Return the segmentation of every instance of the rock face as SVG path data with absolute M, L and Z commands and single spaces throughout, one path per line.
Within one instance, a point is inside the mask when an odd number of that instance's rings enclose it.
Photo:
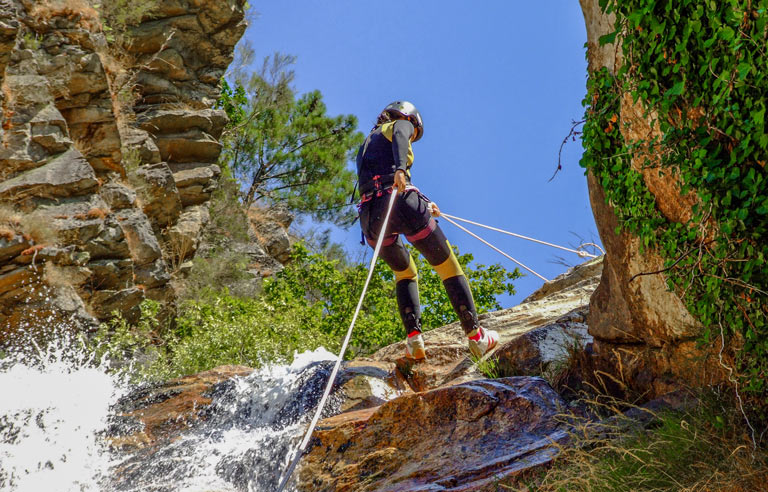
M 483 491 L 497 490 L 500 479 L 507 479 L 528 468 L 550 461 L 556 450 L 551 443 L 564 440 L 567 435 L 553 417 L 564 407 L 561 399 L 542 378 L 512 377 L 499 379 L 475 381 L 401 397 L 374 409 L 344 413 L 321 422 L 314 435 L 309 454 L 304 457 L 299 477 L 301 491 L 414 491 L 420 490 Z
M 612 206 L 606 202 L 604 191 L 596 178 L 590 174 L 588 180 L 590 199 L 597 226 L 606 252 L 603 272 L 600 284 L 591 299 L 588 319 L 589 333 L 595 338 L 594 349 L 600 363 L 600 369 L 611 375 L 606 384 L 619 391 L 642 394 L 644 398 L 652 398 L 672 390 L 682 383 L 697 384 L 712 382 L 720 377 L 709 362 L 708 355 L 696 349 L 694 340 L 702 328 L 689 313 L 677 293 L 668 290 L 664 273 L 634 277 L 642 273 L 657 272 L 664 269 L 664 261 L 652 247 L 641 252 L 640 241 L 626 232 L 616 234 L 618 223 Z M 683 195 L 673 172 L 665 169 L 663 175 L 657 166 L 642 166 L 643 159 L 654 156 L 641 155 L 634 158 L 632 164 L 643 176 L 644 183 L 660 211 L 671 221 L 684 222 L 691 218 L 696 193 Z M 614 74 L 622 62 L 620 46 L 613 44 L 599 45 L 598 38 L 615 30 L 613 15 L 602 14 L 598 0 L 580 0 L 587 28 L 589 71 L 593 72 L 605 67 Z M 628 143 L 660 136 L 652 111 L 648 112 L 628 94 L 621 100 L 620 111 L 621 133 Z
M 179 2 L 160 2 L 151 16 L 114 41 L 107 42 L 100 13 L 85 2 L 40 2 L 29 0 L 1 0 L 0 9 L 0 199 L 5 205 L 0 216 L 0 236 L 4 242 L 0 261 L 0 344 L 16 329 L 50 320 L 51 312 L 58 312 L 55 322 L 71 321 L 75 327 L 86 328 L 116 310 L 130 316 L 145 297 L 171 303 L 174 297 L 169 281 L 176 268 L 195 253 L 199 233 L 208 220 L 206 206 L 221 174 L 216 164 L 221 148 L 218 139 L 227 120 L 224 111 L 211 109 L 219 95 L 219 80 L 232 59 L 234 46 L 244 31 L 244 0 Z M 57 304 L 69 306 L 69 312 L 51 306 Z M 61 299 L 44 306 L 43 298 Z

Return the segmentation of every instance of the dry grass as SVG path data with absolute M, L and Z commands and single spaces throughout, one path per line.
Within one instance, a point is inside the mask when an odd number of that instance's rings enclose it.
M 15 231 L 9 228 L 0 226 L 0 239 L 3 239 L 7 241 L 12 241 L 15 237 L 17 235 Z
M 111 210 L 107 208 L 98 208 L 94 207 L 89 210 L 85 216 L 89 219 L 105 219 L 107 215 L 111 214 Z
M 21 225 L 21 221 L 23 214 L 17 211 L 13 207 L 6 205 L 0 205 L 0 225 L 8 226 L 14 230 L 18 230 Z
M 29 16 L 37 23 L 48 23 L 53 17 L 65 17 L 71 21 L 75 21 L 77 26 L 83 29 L 94 32 L 102 30 L 102 26 L 99 13 L 88 0 L 39 0 L 36 4 L 29 12 Z
M 24 214 L 7 205 L 0 205 L 0 231 L 2 231 L 2 237 L 12 239 L 15 235 L 20 234 L 28 241 L 32 241 L 36 244 L 49 244 L 56 241 L 57 235 L 50 225 L 50 219 L 38 213 Z
M 559 447 L 559 456 L 551 468 L 525 483 L 501 485 L 507 490 L 604 492 L 611 491 L 763 491 L 768 480 L 768 454 L 760 447 L 754 449 L 742 416 L 730 394 L 715 390 L 700 395 L 698 406 L 688 411 L 667 411 L 655 414 L 652 425 L 644 428 L 618 410 L 626 407 L 626 402 L 590 402 L 604 410 L 610 410 L 615 417 L 597 423 L 571 415 L 564 419 L 572 427 L 570 443 Z
M 22 251 L 21 254 L 23 256 L 35 255 L 46 246 L 42 244 L 37 244 L 35 245 L 30 247 Z
M 169 270 L 172 275 L 178 274 L 183 263 L 194 253 L 196 246 L 193 240 L 185 236 L 177 234 L 173 234 L 163 243 L 164 254 Z

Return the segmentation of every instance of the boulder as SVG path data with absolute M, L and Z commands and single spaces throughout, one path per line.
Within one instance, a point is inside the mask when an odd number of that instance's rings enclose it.
M 222 145 L 217 140 L 207 133 L 194 129 L 190 129 L 183 133 L 168 135 L 159 135 L 155 140 L 163 160 L 170 162 L 201 162 L 214 163 L 217 161 L 222 149 Z
M 206 202 L 210 199 L 212 192 L 218 187 L 218 178 L 222 172 L 217 165 L 203 165 L 199 167 L 186 169 L 174 172 L 174 176 L 180 195 L 183 206 L 198 205 Z
M 494 353 L 493 358 L 498 364 L 497 371 L 502 375 L 537 375 L 544 374 L 551 365 L 566 362 L 571 354 L 583 350 L 593 339 L 588 333 L 586 321 L 587 310 L 582 307 L 574 310 L 559 318 L 555 322 L 536 328 L 505 343 Z
M 130 251 L 130 256 L 137 265 L 145 265 L 153 262 L 162 256 L 162 251 L 148 218 L 141 210 L 133 209 L 126 209 L 118 212 L 116 216 L 124 235 L 127 244 Z
M 177 223 L 165 234 L 164 239 L 166 245 L 169 250 L 169 255 L 176 261 L 181 262 L 195 253 L 199 244 L 203 229 L 210 219 L 210 214 L 206 205 L 196 205 L 185 208 Z
M 137 196 L 134 190 L 116 181 L 112 181 L 101 187 L 99 191 L 100 196 L 111 209 L 116 211 L 121 209 L 132 208 L 135 206 Z
M 211 109 L 195 110 L 173 109 L 168 110 L 162 109 L 154 109 L 142 113 L 138 119 L 139 128 L 153 135 L 165 135 L 182 133 L 190 129 L 195 128 L 216 138 L 220 137 L 227 120 L 226 113 L 222 110 Z
M 110 446 L 123 451 L 145 448 L 176 438 L 192 425 L 204 418 L 205 408 L 212 403 L 211 392 L 215 390 L 216 386 L 234 377 L 249 375 L 254 370 L 243 366 L 221 366 L 208 371 L 171 380 L 165 383 L 149 386 L 123 397 L 115 406 L 115 411 L 118 416 L 110 432 Z
M 142 202 L 142 209 L 152 222 L 155 229 L 163 229 L 176 223 L 181 212 L 182 205 L 172 172 L 166 163 L 161 163 L 143 166 L 134 171 L 133 175 L 137 191 Z
M 16 177 L 0 183 L 0 198 L 8 200 L 19 200 L 31 197 L 41 197 L 50 198 L 82 195 L 95 191 L 98 185 L 93 169 L 76 149 L 72 148 L 42 166 L 25 172 Z
M 130 323 L 135 323 L 139 320 L 140 312 L 139 304 L 145 299 L 143 290 L 135 287 L 131 287 L 120 290 L 99 290 L 94 292 L 89 300 L 89 304 L 94 316 L 98 319 L 106 319 L 112 317 L 115 312 L 119 313 Z
M 345 413 L 321 421 L 300 464 L 297 490 L 382 491 L 452 490 L 457 491 L 496 491 L 499 481 L 513 477 L 528 469 L 551 461 L 558 450 L 554 443 L 565 441 L 567 434 L 554 417 L 563 410 L 564 402 L 541 378 L 512 377 L 492 380 L 481 380 L 399 397 L 375 408 Z

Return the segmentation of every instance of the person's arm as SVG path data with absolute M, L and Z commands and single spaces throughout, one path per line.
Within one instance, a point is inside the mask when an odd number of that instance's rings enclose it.
M 393 127 L 392 144 L 393 155 L 397 167 L 396 170 L 407 171 L 408 155 L 410 147 L 410 140 L 414 132 L 414 128 L 410 121 L 406 120 L 396 120 Z
M 393 154 L 396 165 L 396 168 L 393 186 L 397 188 L 400 193 L 404 192 L 407 185 L 406 175 L 408 159 L 407 158 L 410 147 L 410 140 L 414 132 L 414 126 L 407 120 L 396 120 L 393 127 L 392 144 Z

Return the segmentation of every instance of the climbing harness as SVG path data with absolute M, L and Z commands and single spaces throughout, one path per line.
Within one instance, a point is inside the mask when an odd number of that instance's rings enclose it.
M 352 334 L 353 328 L 360 312 L 365 295 L 372 276 L 379 253 L 385 236 L 385 232 L 397 193 L 398 192 L 392 191 L 383 223 L 376 244 L 366 280 L 359 300 L 335 365 L 326 385 L 325 390 L 316 410 L 313 418 L 291 464 L 276 491 L 281 492 L 287 484 L 290 479 L 297 464 L 305 450 L 331 391 L 333 383 L 336 377 Z
M 580 249 L 586 246 L 592 246 L 604 252 L 599 246 L 593 243 L 585 243 L 579 246 L 579 249 L 573 249 L 514 233 L 490 226 L 441 212 L 440 216 L 452 224 L 485 244 L 546 282 L 549 280 L 482 238 L 456 222 L 460 221 L 516 237 L 563 250 L 574 253 L 583 258 L 596 258 L 597 256 L 586 252 Z

